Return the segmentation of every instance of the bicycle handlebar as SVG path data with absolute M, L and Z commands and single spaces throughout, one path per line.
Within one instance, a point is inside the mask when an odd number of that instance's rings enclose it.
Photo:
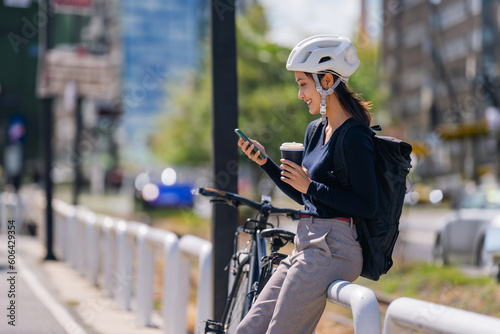
M 266 211 L 271 214 L 283 214 L 295 219 L 299 219 L 299 211 L 294 209 L 284 208 L 278 208 L 273 206 L 267 202 L 263 202 L 259 203 L 248 199 L 237 194 L 232 193 L 210 188 L 200 187 L 198 190 L 201 195 L 209 197 L 213 197 L 217 200 L 221 200 L 230 203 L 236 207 L 242 204 L 250 207 L 256 210 L 261 211 L 265 205 Z

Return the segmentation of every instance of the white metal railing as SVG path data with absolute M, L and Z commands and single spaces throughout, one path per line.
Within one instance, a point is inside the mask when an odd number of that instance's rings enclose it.
M 187 235 L 179 239 L 174 233 L 150 227 L 142 223 L 126 221 L 98 215 L 83 207 L 76 207 L 56 199 L 53 201 L 54 215 L 54 252 L 57 258 L 65 261 L 95 285 L 100 287 L 124 309 L 133 311 L 140 323 L 147 326 L 152 324 L 151 318 L 153 311 L 153 287 L 156 264 L 159 254 L 163 257 L 162 313 L 162 333 L 171 334 L 187 333 L 187 305 L 189 301 L 191 271 L 196 258 L 198 263 L 197 316 L 198 320 L 213 318 L 212 246 L 210 242 L 193 236 Z M 0 218 L 10 218 L 14 214 L 20 218 L 20 206 L 17 201 L 11 200 L 11 195 L 3 193 L 0 198 Z M 133 310 L 131 306 L 131 300 L 135 301 Z
M 54 249 L 57 257 L 65 261 L 116 300 L 117 304 L 125 310 L 132 310 L 143 325 L 150 325 L 153 311 L 153 281 L 157 256 L 163 254 L 162 321 L 162 332 L 168 334 L 186 333 L 186 315 L 189 298 L 190 280 L 194 259 L 198 259 L 197 324 L 196 333 L 201 332 L 202 320 L 213 317 L 212 243 L 189 234 L 180 238 L 170 232 L 153 228 L 141 223 L 133 222 L 97 215 L 82 207 L 75 207 L 58 200 L 53 200 L 54 214 L 55 241 Z M 392 302 L 386 312 L 384 334 L 411 333 L 416 330 L 428 333 L 480 333 L 484 334 L 497 333 L 500 326 L 500 319 L 436 304 L 403 297 Z M 330 285 L 327 297 L 329 301 L 352 310 L 355 333 L 370 334 L 381 334 L 380 314 L 377 300 L 373 291 L 365 287 L 345 281 L 337 280 Z M 42 201 L 32 200 L 23 201 L 4 192 L 0 197 L 0 233 L 4 231 L 4 221 L 13 217 L 22 221 L 22 208 L 33 219 L 43 215 L 33 213 L 43 211 L 33 206 L 41 205 Z M 135 301 L 133 310 L 130 304 Z
M 401 297 L 393 301 L 388 308 L 385 317 L 385 321 L 384 334 L 412 333 L 416 331 L 427 333 L 439 333 L 468 334 L 472 333 L 491 334 L 499 333 L 500 325 L 500 319 L 454 308 L 442 305 L 405 297 Z
M 341 280 L 337 280 L 330 285 L 327 296 L 328 301 L 342 306 L 352 310 L 355 333 L 368 334 L 381 334 L 381 326 L 380 313 L 377 299 L 373 291 L 366 287 L 345 281 Z

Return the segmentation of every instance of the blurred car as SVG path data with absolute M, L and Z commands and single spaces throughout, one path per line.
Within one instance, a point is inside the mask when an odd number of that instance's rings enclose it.
M 135 183 L 134 198 L 146 208 L 150 209 L 157 208 L 193 208 L 193 196 L 191 192 L 193 185 L 189 183 L 181 183 L 177 182 L 177 174 L 175 170 L 171 168 L 165 168 L 162 173 L 145 172 L 138 174 L 135 179 Z
M 492 265 L 492 254 L 485 249 L 485 237 L 487 231 L 494 221 L 500 220 L 500 189 L 496 187 L 484 188 L 464 197 L 450 214 L 444 217 L 443 225 L 439 231 L 435 241 L 433 253 L 436 262 L 446 264 L 465 264 L 481 266 Z

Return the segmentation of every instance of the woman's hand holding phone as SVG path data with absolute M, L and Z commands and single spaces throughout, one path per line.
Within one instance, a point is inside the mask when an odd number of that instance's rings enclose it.
M 264 148 L 261 144 L 254 140 L 249 139 L 253 143 L 251 143 L 247 141 L 242 138 L 240 138 L 238 142 L 238 145 L 245 154 L 252 160 L 258 164 L 262 166 L 263 165 L 267 162 L 267 156 Z M 253 151 L 254 147 L 257 148 L 257 152 Z M 258 155 L 263 154 L 264 158 L 262 158 Z

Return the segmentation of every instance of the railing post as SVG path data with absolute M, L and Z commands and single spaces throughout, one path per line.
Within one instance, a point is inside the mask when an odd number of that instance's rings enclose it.
M 164 240 L 164 248 L 163 248 L 165 263 L 163 271 L 163 276 L 164 280 L 163 284 L 162 307 L 162 313 L 164 321 L 163 334 L 175 334 L 185 332 L 186 324 L 180 321 L 178 314 L 179 307 L 178 304 L 180 293 L 179 288 L 179 277 L 180 255 L 178 237 L 172 233 L 167 233 Z
M 199 326 L 201 326 L 203 321 L 209 319 L 213 319 L 213 297 L 213 283 L 212 250 L 212 244 L 206 241 L 205 244 L 201 247 L 199 255 L 199 265 L 200 277 L 198 285 L 198 293 L 197 308 L 198 312 L 197 327 L 196 333 L 199 333 Z
M 68 213 L 67 220 L 68 225 L 66 239 L 67 237 L 66 244 L 66 252 L 68 255 L 67 261 L 70 263 L 71 267 L 76 268 L 77 266 L 77 252 L 78 254 L 77 241 L 76 216 L 77 207 L 72 206 Z
M 137 240 L 138 252 L 138 275 L 136 288 L 137 294 L 137 303 L 136 316 L 143 325 L 150 326 L 150 317 L 152 308 L 152 304 L 151 302 L 153 293 L 152 288 L 154 272 L 154 255 L 148 244 L 146 237 L 150 228 L 145 225 L 139 229 Z
M 53 203 L 54 216 L 53 214 L 54 222 L 55 234 L 54 244 L 54 248 L 56 255 L 59 260 L 65 261 L 68 259 L 68 255 L 66 252 L 66 244 L 65 244 L 67 240 L 66 233 L 68 225 L 65 221 L 67 217 L 69 211 L 68 206 L 65 202 L 55 199 Z
M 373 291 L 365 287 L 345 281 L 337 280 L 330 285 L 327 297 L 329 301 L 351 309 L 353 314 L 354 328 L 355 333 L 364 334 L 380 334 L 381 330 L 380 313 L 376 297 Z
M 54 227 L 54 248 L 55 254 L 58 260 L 64 261 L 65 260 L 63 247 L 62 243 L 64 239 L 63 235 L 62 226 L 67 224 L 61 224 L 62 218 L 65 212 L 65 203 L 56 199 L 53 202 L 53 207 L 54 213 L 53 211 Z
M 106 217 L 103 222 L 104 256 L 104 268 L 103 272 L 104 280 L 103 289 L 107 292 L 108 296 L 113 297 L 114 286 L 113 285 L 113 278 L 112 276 L 114 267 L 115 251 L 115 239 L 113 230 L 115 222 L 110 217 Z
M 99 247 L 100 249 L 99 237 L 97 231 L 97 219 L 95 214 L 89 211 L 86 216 L 85 222 L 86 228 L 86 262 L 86 272 L 87 276 L 93 285 L 97 285 L 98 274 L 99 264 Z
M 190 258 L 184 255 L 198 256 L 199 262 L 199 283 L 197 293 L 198 298 L 197 311 L 198 316 L 197 320 L 196 333 L 203 322 L 202 321 L 213 318 L 213 285 L 208 285 L 214 282 L 210 278 L 212 275 L 212 244 L 206 240 L 190 235 L 185 235 L 180 239 L 179 244 L 181 251 L 181 259 L 179 279 L 186 295 L 179 298 L 179 305 L 187 305 L 189 293 L 189 278 Z M 208 306 L 210 303 L 212 306 Z
M 191 283 L 190 274 L 191 260 L 189 256 L 181 251 L 179 259 L 178 285 L 179 287 L 178 304 L 178 309 L 177 313 L 178 321 L 183 324 L 183 331 L 180 333 L 187 333 L 186 327 L 187 319 L 187 309 L 189 301 L 190 289 L 190 281 Z M 179 242 L 179 246 L 181 249 L 181 244 L 182 238 Z
M 132 288 L 133 266 L 134 254 L 133 241 L 130 239 L 134 239 L 137 237 L 131 232 L 135 231 L 133 223 L 128 224 L 124 221 L 118 221 L 116 228 L 117 252 L 118 274 L 121 278 L 121 286 L 116 291 L 115 298 L 119 306 L 126 310 L 130 310 L 130 302 L 132 294 Z
M 89 212 L 88 208 L 80 207 L 79 208 L 76 215 L 76 232 L 75 239 L 77 247 L 76 255 L 77 259 L 76 264 L 77 262 L 77 269 L 82 276 L 85 276 L 85 272 L 86 242 L 85 227 L 85 223 L 86 217 Z

